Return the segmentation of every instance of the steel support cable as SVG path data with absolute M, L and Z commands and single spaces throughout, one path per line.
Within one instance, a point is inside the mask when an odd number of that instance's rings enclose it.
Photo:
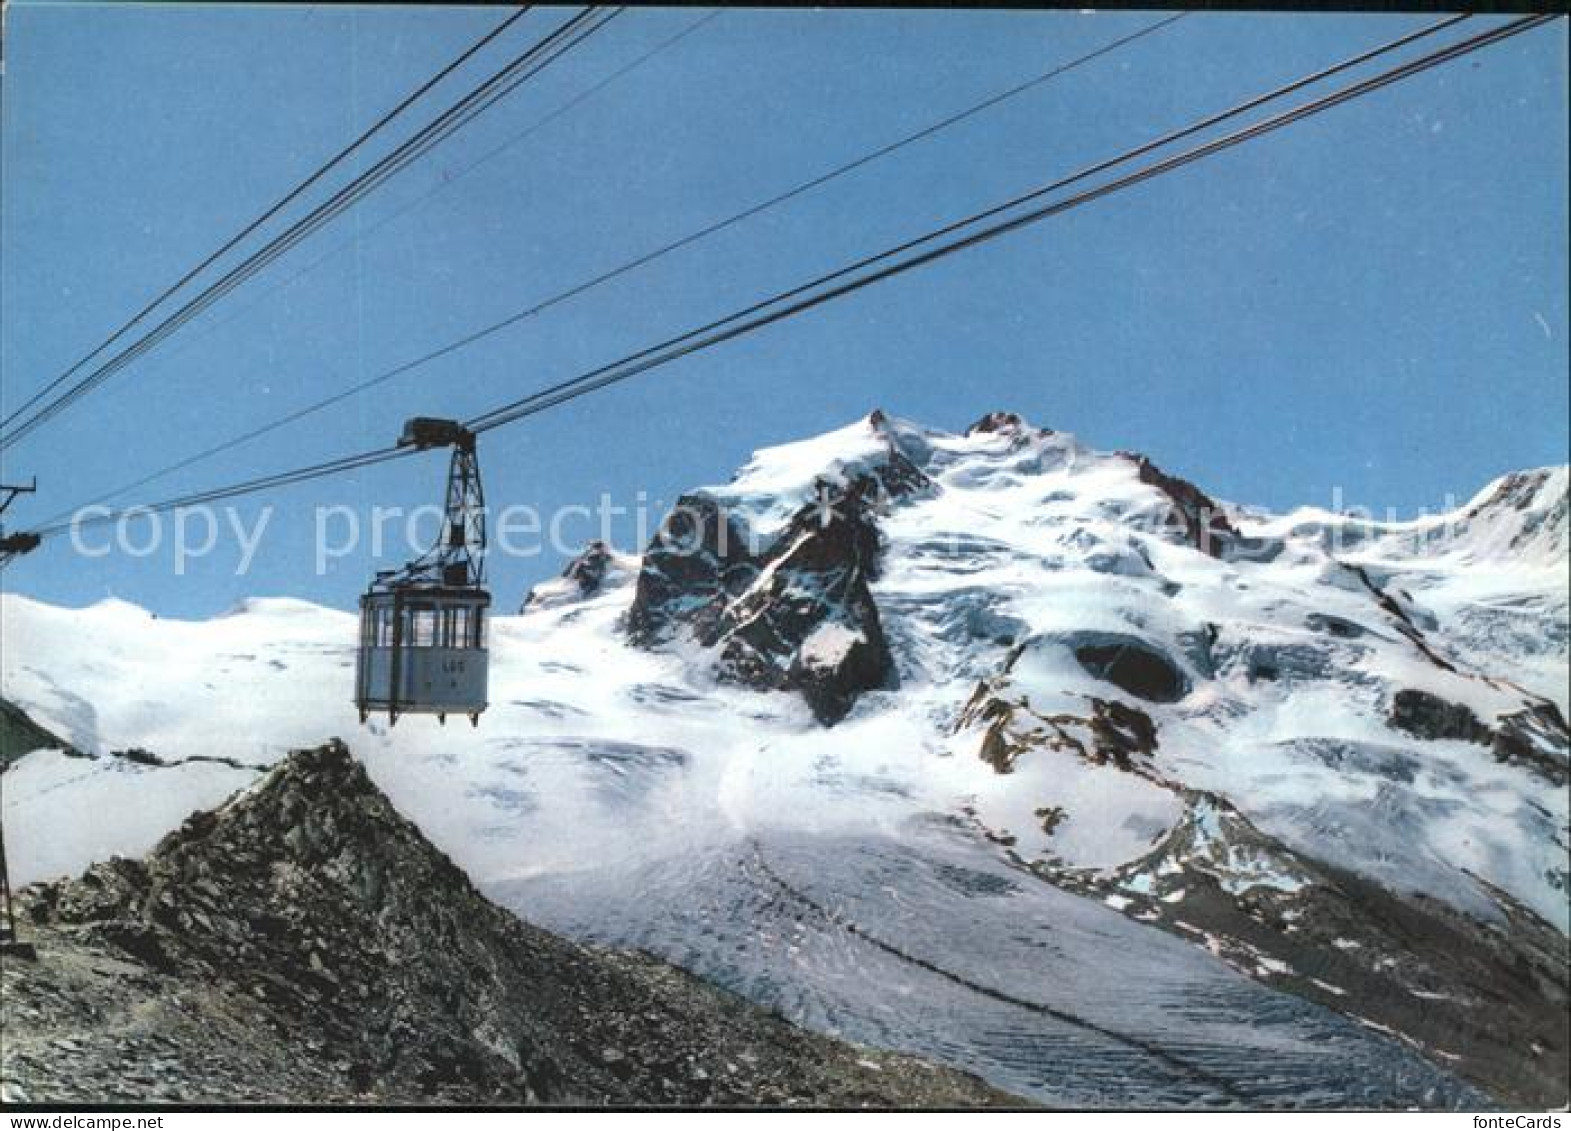
M 557 293 L 529 307 L 371 377 L 99 495 L 47 521 L 51 523 L 81 507 L 98 504 L 226 452 L 335 405 L 465 347 L 674 252 L 786 202 L 916 142 L 921 141 L 1050 80 L 1167 27 L 1190 14 L 1178 13 L 1118 38 L 943 119 L 760 202 Z M 1412 33 L 1220 114 L 1165 139 L 1171 141 L 1235 115 L 1433 33 L 1467 18 L 1461 15 Z M 481 164 L 500 150 L 494 150 L 474 164 Z
M 1193 163 L 1455 59 L 1559 18 L 1554 15 L 1530 15 L 1464 40 L 1302 104 L 1269 118 L 1065 199 L 1009 219 L 792 304 L 733 325 L 727 325 L 803 291 L 800 287 L 727 317 L 473 419 L 465 425 L 476 431 L 486 431 L 515 421 L 700 350 L 760 328 L 891 277 Z M 129 513 L 156 513 L 215 499 L 233 497 L 415 453 L 414 449 L 390 448 L 347 457 L 334 461 L 144 507 L 134 507 L 89 519 L 83 525 L 113 520 Z M 55 533 L 73 524 L 65 523 L 37 530 L 40 535 Z M 855 265 L 828 277 L 838 277 L 859 267 Z M 993 216 L 997 208 L 976 215 Z
M 198 315 L 357 202 L 379 185 L 431 149 L 620 14 L 623 9 L 586 9 L 525 51 L 438 118 L 304 217 L 234 268 L 137 340 L 0 438 L 0 450 L 9 447 L 157 345 Z
M 1 439 L 0 450 L 12 444 L 155 346 L 302 241 L 494 103 L 617 14 L 591 14 L 587 9 L 525 52 L 454 107 L 300 221 L 270 242 L 141 338 Z M 599 20 L 585 31 L 575 26 L 591 18 Z M 534 66 L 518 76 L 521 64 Z
M 967 247 L 1171 170 L 1404 78 L 1554 18 L 1553 16 L 1528 17 L 1489 31 L 1340 90 L 1265 121 L 1026 216 L 1019 217 L 823 293 L 747 321 L 739 321 L 822 284 L 988 216 L 1061 186 L 1060 182 L 960 221 L 885 253 L 864 260 L 758 304 L 503 407 L 466 422 L 475 431 L 487 430 L 538 412 L 787 317 Z M 154 507 L 159 510 L 187 504 L 187 496 Z M 1093 172 L 1121 162 L 1122 157 L 1093 166 Z M 1157 143 L 1147 143 L 1128 153 L 1146 153 Z M 1189 127 L 1175 135 L 1186 136 L 1198 127 Z M 1081 173 L 1065 180 L 1078 180 L 1089 173 Z M 1262 99 L 1254 99 L 1243 106 L 1258 105 Z M 246 493 L 263 488 L 246 485 Z M 1297 90 L 1304 83 L 1289 84 Z
M 186 336 L 186 344 L 166 354 L 166 360 L 179 356 L 189 348 L 250 311 L 262 300 L 290 286 L 348 249 L 364 244 L 371 236 L 451 187 L 475 170 L 517 143 L 532 135 L 723 14 L 725 9 L 714 9 L 678 32 L 658 42 L 644 52 L 549 112 L 478 158 L 459 167 L 456 172 L 444 171 L 440 180 L 427 191 L 373 222 L 362 230 L 283 278 L 258 290 L 255 299 L 201 330 Z M 96 502 L 142 485 L 162 475 L 190 465 L 183 461 L 92 501 Z M 191 462 L 205 458 L 204 454 L 191 457 Z
M 463 114 L 433 123 L 392 154 L 360 176 L 303 219 L 288 228 L 147 333 L 0 438 L 0 450 L 15 443 L 157 345 L 342 212 L 463 124 L 495 99 L 489 99 L 477 108 L 465 105 Z
M 132 506 L 101 515 L 94 515 L 73 523 L 65 523 L 40 529 L 37 533 L 46 536 L 74 526 L 84 528 L 202 505 L 282 487 L 382 463 L 416 454 L 420 450 L 412 447 L 389 447 L 337 458 L 297 469 L 266 475 L 227 486 L 183 495 L 144 506 Z
M 98 496 L 85 505 L 95 505 L 206 460 L 289 425 L 457 351 L 660 258 L 787 201 L 917 141 L 930 136 L 1012 96 L 1176 22 L 1188 13 L 1181 13 L 1113 41 L 985 101 L 748 208 L 644 254 L 442 346 L 321 399 Z M 1428 25 L 1154 140 L 1138 149 L 1037 192 L 1046 193 L 1204 130 L 1469 19 L 1462 14 Z M 1018 200 L 1000 206 L 1000 210 L 1019 205 Z M 937 238 L 945 233 L 939 231 L 923 239 Z M 908 244 L 885 254 L 908 250 Z
M 105 339 L 0 421 L 2 429 L 68 379 L 194 278 L 298 198 L 437 85 L 487 46 L 531 9 L 526 4 L 419 86 L 347 145 L 340 150 L 218 248 L 166 288 Z
M 484 431 L 625 379 L 700 349 L 714 345 L 1014 230 L 1231 147 L 1555 18 L 1551 16 L 1528 16 L 1344 88 L 1090 190 L 940 246 L 802 300 L 800 296 L 995 217 L 1094 176 L 1203 128 L 1187 127 L 1061 179 L 832 272 L 593 371 L 542 390 L 466 422 L 471 431 Z M 763 314 L 783 302 L 790 305 Z M 1243 105 L 1259 106 L 1260 98 Z

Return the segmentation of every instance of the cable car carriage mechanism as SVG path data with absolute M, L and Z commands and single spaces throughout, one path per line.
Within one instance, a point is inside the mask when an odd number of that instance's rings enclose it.
M 356 703 L 362 725 L 375 712 L 386 711 L 390 726 L 403 714 L 435 714 L 444 725 L 448 713 L 467 714 L 475 726 L 487 705 L 488 661 L 485 619 L 491 596 L 484 587 L 485 525 L 484 502 L 473 433 L 455 421 L 418 417 L 407 421 L 398 444 L 420 450 L 451 446 L 442 537 L 433 548 L 400 570 L 379 571 L 361 600 L 360 636 L 356 677 Z

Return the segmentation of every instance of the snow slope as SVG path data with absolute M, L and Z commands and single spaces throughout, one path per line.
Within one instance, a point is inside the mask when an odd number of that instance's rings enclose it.
M 1373 1030 L 1280 992 L 1118 910 L 1141 893 L 1140 869 L 1171 838 L 1204 825 L 1207 805 L 1229 806 L 1280 849 L 1259 856 L 1222 841 L 1207 851 L 1232 893 L 1296 890 L 1300 857 L 1443 902 L 1480 921 L 1501 920 L 1505 897 L 1566 931 L 1567 793 L 1477 741 L 1417 738 L 1389 723 L 1393 694 L 1411 688 L 1468 708 L 1487 727 L 1544 697 L 1566 710 L 1565 469 L 1523 474 L 1420 530 L 1369 523 L 1338 537 L 1344 518 L 1304 511 L 1278 517 L 1223 507 L 1239 538 L 1220 558 L 1194 548 L 1168 523 L 1174 502 L 1127 458 L 1013 421 L 960 437 L 876 416 L 820 438 L 763 451 L 728 484 L 707 489 L 763 545 L 821 488 L 901 457 L 930 482 L 881 513 L 882 569 L 872 587 L 896 669 L 888 687 L 864 694 L 844 722 L 823 728 L 799 698 L 718 681 L 707 649 L 629 647 L 619 625 L 632 601 L 638 561 L 625 558 L 581 594 L 566 584 L 492 624 L 492 704 L 478 729 L 417 718 L 360 729 L 349 702 L 355 622 L 348 614 L 292 601 L 258 600 L 206 623 L 171 621 L 115 601 L 72 611 L 5 594 L 3 695 L 96 760 L 35 751 L 0 779 L 14 880 L 71 872 L 109 853 L 142 853 L 188 810 L 215 804 L 286 750 L 343 735 L 395 802 L 486 889 L 527 917 L 583 935 L 640 944 L 822 1028 L 959 1063 L 1022 1093 L 1061 1103 L 1222 1103 L 1293 1096 L 1306 1103 L 1476 1104 L 1477 1094 Z M 1085 756 L 1098 700 L 1131 703 L 1154 727 L 1155 747 L 1123 761 Z M 1105 901 L 1066 894 L 1021 872 L 1022 861 L 1112 886 Z M 1108 678 L 1133 656 L 1171 685 L 1137 697 Z M 236 762 L 147 767 L 107 754 L 142 746 L 168 762 L 221 755 Z M 805 645 L 827 663 L 842 643 L 830 625 Z M 1013 759 L 1005 773 L 984 758 L 992 732 Z

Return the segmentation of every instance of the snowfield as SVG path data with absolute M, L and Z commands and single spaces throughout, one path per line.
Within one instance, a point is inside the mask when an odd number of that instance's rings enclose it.
M 1567 706 L 1566 469 L 1525 472 L 1490 485 L 1454 515 L 1390 525 L 1306 510 L 1279 517 L 1225 506 L 1235 540 L 1215 557 L 1158 524 L 1173 502 L 1126 458 L 1019 424 L 957 436 L 877 417 L 802 443 L 763 450 L 730 483 L 707 490 L 763 545 L 819 490 L 900 457 L 924 472 L 930 486 L 887 504 L 874 594 L 896 672 L 835 727 L 822 727 L 799 697 L 717 681 L 709 650 L 676 644 L 653 652 L 628 646 L 619 625 L 634 597 L 639 561 L 625 554 L 589 592 L 550 582 L 520 616 L 496 616 L 491 627 L 491 705 L 478 727 L 417 717 L 360 728 L 351 703 L 355 618 L 297 601 L 256 600 L 209 622 L 176 622 L 114 600 L 72 611 L 5 594 L 3 696 L 92 758 L 36 750 L 3 775 L 5 832 L 15 882 L 74 872 L 112 853 L 141 854 L 190 810 L 217 804 L 287 750 L 342 735 L 392 800 L 491 894 L 527 918 L 583 936 L 644 946 L 821 1029 L 962 1064 L 1019 1093 L 1064 1104 L 1263 1102 L 1474 1105 L 1478 1094 L 1375 1029 L 1271 989 L 1209 953 L 1132 915 L 1155 881 L 1200 868 L 1232 895 L 1299 892 L 1323 864 L 1497 923 L 1516 905 L 1567 931 L 1567 793 L 1536 768 L 1469 737 L 1422 737 L 1392 724 L 1394 697 L 1408 689 L 1466 709 L 1491 732 L 1537 703 L 1564 716 Z M 853 644 L 854 630 L 828 621 L 802 644 L 803 663 L 832 668 Z M 1026 864 L 1105 887 L 1106 899 L 1068 894 L 1021 869 Z M 108 755 L 135 746 L 172 765 L 150 766 Z M 1106 758 L 1088 735 L 1132 752 Z M 1565 752 L 1542 740 L 1551 767 Z

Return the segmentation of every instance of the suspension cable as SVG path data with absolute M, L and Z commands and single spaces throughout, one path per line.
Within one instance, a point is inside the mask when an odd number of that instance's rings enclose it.
M 97 496 L 77 507 L 96 505 L 207 460 L 315 414 L 466 347 L 686 247 L 787 202 L 917 142 L 922 141 L 1058 77 L 1172 25 L 1191 13 L 1180 12 L 1110 41 L 901 138 L 855 158 L 766 199 L 636 257 L 444 345 L 197 452 Z M 1457 17 L 1380 49 L 1389 50 L 1465 17 Z M 523 135 L 519 135 L 473 164 L 480 164 Z
M 1210 157 L 1559 18 L 1546 14 L 1525 16 L 1330 92 L 1239 130 L 1146 165 L 1113 180 L 990 225 L 862 275 L 854 274 L 867 266 L 949 234 L 1052 191 L 1059 182 L 971 216 L 877 256 L 873 256 L 639 352 L 500 407 L 465 423 L 474 432 L 495 429 L 813 308 L 876 283 Z M 366 466 L 415 453 L 414 449 L 390 447 L 141 507 L 86 518 L 81 525 L 111 521 L 132 513 L 155 513 L 255 492 Z M 1092 169 L 1104 169 L 1128 160 L 1130 154 L 1148 154 L 1157 143 L 1146 143 Z M 853 275 L 829 289 L 801 297 L 823 283 Z M 68 522 L 41 528 L 38 535 L 53 534 L 72 525 Z
M 6 426 L 69 378 L 195 277 L 286 207 L 405 111 L 415 102 L 489 44 L 528 12 L 531 6 L 526 4 L 421 85 L 287 193 L 139 310 L 127 321 L 91 350 L 0 421 L 0 428 Z
M 674 252 L 775 207 L 916 142 L 932 136 L 1006 100 L 1168 26 L 1190 14 L 1185 11 L 1125 35 L 928 126 L 637 257 L 425 353 L 99 495 L 79 506 L 100 504 L 271 433 L 456 352 Z M 1435 22 L 1162 136 L 1134 150 L 1037 191 L 1034 196 L 1053 191 L 1203 131 L 1470 19 L 1465 13 Z M 908 243 L 883 254 L 892 255 L 911 248 Z M 1020 199 L 999 206 L 999 211 L 1019 205 Z M 941 237 L 948 229 L 922 238 Z
M 421 130 L 298 221 L 285 230 L 154 327 L 0 437 L 0 450 L 7 448 L 102 384 L 105 380 L 153 348 L 229 293 L 456 131 L 620 14 L 623 9 L 585 9 L 517 56 Z

